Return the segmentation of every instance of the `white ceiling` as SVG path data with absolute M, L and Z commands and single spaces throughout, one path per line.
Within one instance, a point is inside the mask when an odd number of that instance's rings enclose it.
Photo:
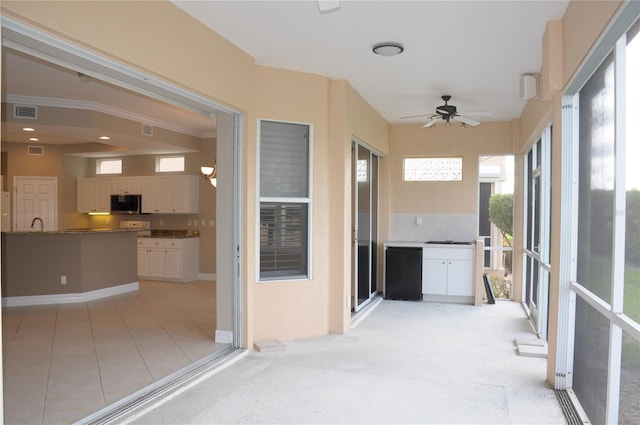
M 435 107 L 442 104 L 441 95 L 450 94 L 459 112 L 489 112 L 489 117 L 473 116 L 479 121 L 510 120 L 519 116 L 525 104 L 520 98 L 520 75 L 539 72 L 541 64 L 542 37 L 547 21 L 562 17 L 568 1 L 342 1 L 338 10 L 320 13 L 315 0 L 292 0 L 288 1 L 173 1 L 176 5 L 254 57 L 257 64 L 323 75 L 335 79 L 345 79 L 379 112 L 391 123 L 421 122 L 422 118 L 403 120 L 399 117 L 433 113 Z M 2 48 L 2 100 L 31 98 L 36 105 L 44 99 L 72 105 L 79 100 L 97 110 L 115 112 L 141 122 L 207 138 L 215 131 L 215 119 L 181 109 L 96 80 L 81 82 L 76 72 Z M 84 143 L 96 139 L 96 132 L 51 127 L 41 143 Z M 120 141 L 130 154 L 151 153 L 169 153 L 170 145 L 155 146 L 142 138 L 132 138 Z M 373 45 L 385 41 L 401 43 L 405 49 L 403 54 L 393 57 L 381 57 L 370 52 Z M 26 141 L 25 135 L 3 122 L 3 141 Z
M 543 32 L 548 21 L 561 18 L 569 1 L 341 1 L 339 10 L 321 13 L 315 0 L 277 1 L 180 1 L 173 3 L 255 58 L 257 64 L 323 75 L 335 79 L 345 79 L 381 114 L 392 123 L 416 122 L 420 120 L 399 120 L 404 116 L 433 113 L 436 106 L 442 105 L 441 95 L 450 94 L 459 111 L 490 112 L 490 117 L 478 117 L 479 121 L 510 120 L 519 116 L 525 104 L 520 98 L 520 78 L 522 74 L 537 74 L 541 66 Z M 405 47 L 404 53 L 394 57 L 382 57 L 372 53 L 371 46 L 381 42 L 399 42 Z

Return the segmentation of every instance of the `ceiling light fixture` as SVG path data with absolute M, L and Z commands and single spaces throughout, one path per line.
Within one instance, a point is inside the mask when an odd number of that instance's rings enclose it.
M 31 137 L 30 139 L 29 137 L 29 141 L 39 141 L 39 139 L 35 137 Z
M 376 54 L 383 56 L 394 56 L 399 54 L 403 52 L 404 48 L 401 44 L 397 43 L 389 42 L 380 43 L 373 46 L 372 51 Z
M 22 128 L 23 131 L 28 132 L 33 132 L 36 130 L 33 128 L 29 127 L 26 127 Z
M 108 136 L 100 136 L 99 139 L 102 140 L 110 140 L 110 137 Z
M 201 173 L 204 179 L 209 181 L 212 186 L 217 187 L 217 168 L 215 162 L 213 167 L 209 166 L 202 166 L 201 169 Z

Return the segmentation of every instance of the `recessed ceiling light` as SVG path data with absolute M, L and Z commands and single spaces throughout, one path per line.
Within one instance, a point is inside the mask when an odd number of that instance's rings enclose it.
M 31 137 L 33 138 L 29 138 L 29 141 L 39 141 L 39 139 L 35 137 Z
M 377 54 L 383 56 L 394 56 L 399 54 L 403 52 L 404 48 L 401 44 L 397 43 L 392 43 L 386 42 L 384 43 L 380 43 L 373 46 L 372 51 Z
M 100 136 L 99 139 L 102 140 L 110 140 L 110 137 L 108 136 Z
M 30 127 L 25 127 L 21 129 L 26 132 L 31 132 L 35 131 L 35 129 Z

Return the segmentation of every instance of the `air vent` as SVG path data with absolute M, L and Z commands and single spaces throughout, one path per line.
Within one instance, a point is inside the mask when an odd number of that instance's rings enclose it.
M 14 118 L 37 119 L 37 106 L 27 105 L 14 105 Z
M 146 124 L 142 124 L 142 134 L 146 136 L 153 136 L 153 126 Z
M 44 147 L 42 146 L 38 146 L 30 145 L 32 146 L 28 146 L 28 155 L 44 156 Z

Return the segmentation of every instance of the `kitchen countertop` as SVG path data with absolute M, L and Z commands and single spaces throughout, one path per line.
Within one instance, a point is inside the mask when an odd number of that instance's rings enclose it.
M 446 241 L 432 241 L 418 242 L 396 241 L 385 242 L 384 245 L 386 247 L 415 247 L 422 248 L 426 247 L 451 248 L 456 248 L 471 247 L 475 245 L 475 242 L 459 241 L 452 242 Z
M 127 232 L 136 231 L 136 229 L 104 228 L 88 229 L 90 228 L 77 228 L 73 229 L 69 229 L 54 231 L 41 231 L 37 230 L 33 231 L 21 231 L 3 232 L 3 233 L 19 235 L 36 235 L 41 234 L 50 235 L 73 234 L 101 233 L 110 233 Z
M 151 235 L 140 235 L 137 237 L 164 238 L 194 238 L 199 237 L 199 230 L 181 230 L 159 229 L 151 230 Z

